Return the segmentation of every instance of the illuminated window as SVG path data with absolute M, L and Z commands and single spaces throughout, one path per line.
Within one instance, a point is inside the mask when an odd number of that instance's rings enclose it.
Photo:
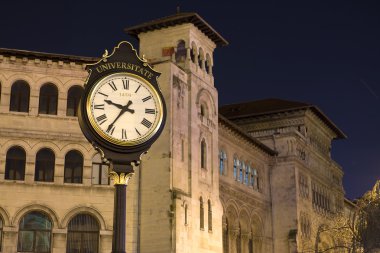
M 64 174 L 64 182 L 67 183 L 82 183 L 83 163 L 83 157 L 81 153 L 75 150 L 72 150 L 67 153 L 65 157 Z
M 220 175 L 225 175 L 226 173 L 225 168 L 226 170 L 226 164 L 227 156 L 225 152 L 223 151 L 225 150 L 220 150 L 219 157 L 219 163 Z
M 48 217 L 44 214 L 40 212 L 34 211 L 25 215 L 21 220 L 19 226 L 18 241 L 17 252 L 31 252 L 40 253 L 51 252 L 51 237 L 52 223 Z
M 24 180 L 25 174 L 26 155 L 25 150 L 20 147 L 16 146 L 11 148 L 7 151 L 6 157 L 5 174 L 5 179 L 10 180 Z
M 252 169 L 250 164 L 249 161 L 246 169 L 246 182 L 245 182 L 247 186 L 250 186 L 251 185 L 252 175 Z
M 238 169 L 240 166 L 240 162 L 235 156 L 234 158 L 233 167 L 233 171 L 234 179 L 237 180 L 238 180 Z
M 92 184 L 97 185 L 109 185 L 110 182 L 108 170 L 109 170 L 109 166 L 105 163 L 102 160 L 100 154 L 96 154 L 93 158 L 92 163 Z
M 69 253 L 77 252 L 80 253 L 98 253 L 99 239 L 99 225 L 96 219 L 91 216 L 87 214 L 78 214 L 71 220 L 68 226 L 67 241 L 66 252 Z
M 56 115 L 57 113 L 58 94 L 58 90 L 56 86 L 53 84 L 49 83 L 44 85 L 43 85 L 40 90 L 39 103 L 39 113 L 41 114 L 45 114 Z
M 242 162 L 241 164 L 240 162 L 239 171 L 239 177 L 238 181 L 242 183 L 243 183 L 243 169 L 245 165 L 244 166 L 244 162 Z
M 83 88 L 79 86 L 74 86 L 70 88 L 68 92 L 67 104 L 67 108 L 66 115 L 69 116 L 77 116 L 77 111 L 79 103 L 81 97 L 83 92 Z
M 42 148 L 44 149 L 39 150 L 36 156 L 35 171 L 35 181 L 53 182 L 54 180 L 54 175 L 55 157 L 54 152 L 47 148 Z
M 11 90 L 10 107 L 9 111 L 24 112 L 28 112 L 29 110 L 29 106 L 30 88 L 27 82 L 20 80 L 15 82 L 12 86 Z

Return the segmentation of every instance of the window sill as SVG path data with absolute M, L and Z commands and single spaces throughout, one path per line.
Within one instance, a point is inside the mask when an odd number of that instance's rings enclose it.
M 44 184 L 48 185 L 52 185 L 56 183 L 53 181 L 54 182 L 44 181 L 34 181 L 35 184 L 39 184 L 44 185 Z
M 25 112 L 13 111 L 9 111 L 9 114 L 17 115 L 24 116 L 28 116 L 29 114 L 29 112 Z

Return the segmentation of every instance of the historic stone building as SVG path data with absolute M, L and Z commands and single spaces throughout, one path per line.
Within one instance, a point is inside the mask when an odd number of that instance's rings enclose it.
M 140 51 L 161 75 L 159 82 L 166 101 L 168 113 L 166 125 L 162 135 L 143 159 L 128 187 L 127 198 L 127 252 L 156 253 L 179 252 L 188 253 L 217 252 L 244 253 L 291 252 L 302 251 L 301 240 L 313 240 L 317 224 L 328 224 L 330 217 L 343 209 L 344 193 L 342 186 L 342 169 L 330 158 L 331 140 L 346 137 L 316 106 L 301 103 L 272 99 L 226 106 L 218 108 L 218 95 L 212 72 L 214 48 L 227 45 L 227 41 L 196 13 L 180 13 L 126 29 L 127 33 L 139 38 Z M 0 48 L 0 252 L 57 252 L 110 252 L 112 239 L 113 187 L 107 176 L 108 166 L 82 135 L 77 121 L 76 110 L 87 74 L 84 66 L 97 60 L 90 58 Z

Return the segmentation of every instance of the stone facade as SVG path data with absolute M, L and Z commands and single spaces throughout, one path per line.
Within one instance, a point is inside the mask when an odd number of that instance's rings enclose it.
M 341 133 L 312 108 L 295 108 L 280 112 L 235 118 L 227 113 L 226 117 L 219 114 L 218 95 L 212 72 L 214 49 L 227 42 L 196 14 L 184 15 L 178 14 L 160 21 L 154 21 L 155 25 L 134 28 L 126 31 L 139 37 L 140 51 L 161 75 L 159 81 L 166 102 L 168 114 L 166 125 L 162 135 L 143 158 L 128 186 L 127 199 L 127 252 L 156 253 L 178 252 L 189 253 L 223 252 L 240 253 L 263 252 L 291 252 L 302 251 L 302 240 L 312 240 L 316 224 L 329 223 L 329 217 L 344 207 L 344 194 L 341 182 L 343 171 L 330 157 L 331 141 Z M 97 152 L 83 137 L 75 116 L 67 116 L 67 102 L 69 89 L 74 86 L 82 86 L 87 76 L 85 65 L 96 59 L 3 49 L 0 53 L 0 180 L 1 253 L 17 252 L 18 246 L 20 220 L 27 214 L 36 210 L 44 214 L 52 221 L 50 252 L 59 253 L 67 252 L 68 224 L 77 214 L 90 214 L 99 224 L 99 252 L 111 252 L 114 189 L 111 185 L 94 183 L 95 174 L 93 166 Z M 20 147 L 26 152 L 25 180 L 6 180 L 6 170 L 7 152 L 13 147 Z M 53 182 L 36 182 L 36 154 L 43 148 L 49 148 L 55 155 Z M 12 86 L 19 80 L 25 81 L 30 88 L 30 100 L 27 112 L 10 111 Z M 67 153 L 74 150 L 83 156 L 82 183 L 65 183 L 65 165 Z M 54 84 L 58 91 L 57 115 L 39 113 L 40 89 L 47 83 Z

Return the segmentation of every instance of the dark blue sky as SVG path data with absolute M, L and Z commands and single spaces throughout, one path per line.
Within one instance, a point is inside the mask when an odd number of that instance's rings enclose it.
M 273 97 L 315 104 L 339 127 L 348 135 L 349 139 L 335 141 L 333 147 L 333 157 L 345 170 L 344 185 L 349 198 L 360 196 L 380 178 L 380 4 L 379 0 L 290 1 L 246 1 L 240 0 L 230 1 L 200 0 L 184 1 L 158 0 L 134 1 L 16 1 L 6 0 L 1 3 L 0 24 L 0 47 L 89 56 L 100 56 L 106 48 L 110 49 L 121 40 L 135 41 L 123 33 L 123 28 L 161 17 L 174 14 L 179 3 L 183 12 L 197 12 L 224 37 L 230 42 L 229 46 L 216 49 L 214 56 L 214 73 L 216 86 L 219 91 L 219 104 L 225 104 Z

